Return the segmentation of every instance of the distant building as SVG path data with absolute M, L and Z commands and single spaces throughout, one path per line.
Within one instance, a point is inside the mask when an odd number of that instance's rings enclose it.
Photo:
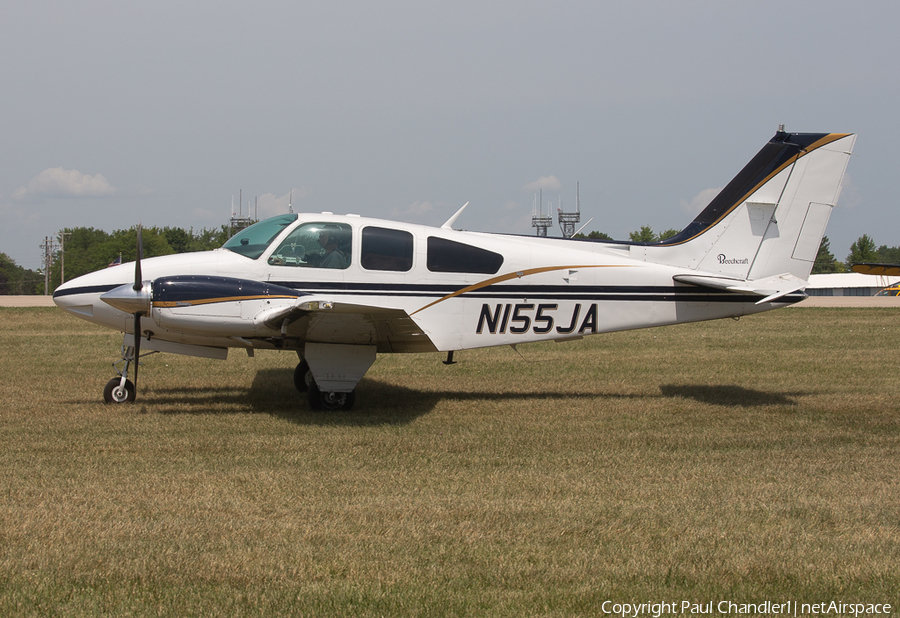
M 842 273 L 838 274 L 819 274 L 810 276 L 806 293 L 810 296 L 875 296 L 884 288 L 900 282 L 900 277 L 893 277 L 870 275 L 855 273 Z

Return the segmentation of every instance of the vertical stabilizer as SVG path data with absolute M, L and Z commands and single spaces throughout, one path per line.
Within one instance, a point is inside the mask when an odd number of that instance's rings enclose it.
M 787 133 L 780 131 L 680 234 L 663 242 L 634 249 L 642 251 L 645 261 L 680 266 L 706 274 L 737 280 L 756 280 L 786 274 L 805 280 L 811 271 L 829 216 L 839 196 L 843 175 L 855 141 L 854 134 Z

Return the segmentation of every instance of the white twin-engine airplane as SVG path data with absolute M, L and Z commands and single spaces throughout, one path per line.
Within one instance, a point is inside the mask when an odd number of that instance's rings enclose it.
M 280 215 L 258 223 L 238 233 L 217 250 L 142 259 L 139 234 L 137 262 L 84 275 L 56 289 L 54 303 L 77 316 L 125 333 L 119 372 L 104 388 L 106 402 L 134 402 L 138 363 L 142 349 L 224 359 L 229 348 L 295 350 L 300 360 L 293 379 L 314 409 L 350 409 L 355 388 L 380 353 L 447 351 L 449 364 L 456 350 L 548 340 L 576 339 L 590 334 L 738 316 L 765 311 L 800 301 L 830 215 L 840 193 L 841 181 L 856 138 L 853 134 L 786 133 L 781 129 L 683 232 L 668 240 L 651 243 L 596 241 L 465 232 L 451 229 L 462 208 L 440 228 L 328 213 Z

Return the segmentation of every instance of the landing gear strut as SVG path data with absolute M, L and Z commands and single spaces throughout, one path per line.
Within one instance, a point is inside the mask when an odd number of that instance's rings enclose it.
M 305 360 L 301 360 L 301 362 L 296 366 L 293 377 L 295 388 L 300 392 L 307 392 L 310 384 L 313 380 L 309 365 Z
M 103 394 L 105 403 L 112 404 L 133 403 L 136 398 L 136 386 L 129 378 L 129 370 L 133 369 L 133 375 L 136 382 L 139 358 L 158 353 L 154 350 L 138 357 L 139 350 L 132 346 L 122 345 L 122 359 L 112 364 L 118 376 L 108 381 L 104 388 Z M 124 363 L 123 368 L 118 367 Z
M 122 360 L 112 364 L 119 376 L 108 381 L 104 388 L 103 394 L 105 402 L 117 404 L 134 402 L 136 397 L 136 390 L 133 382 L 128 379 L 128 373 L 133 362 L 137 366 L 138 359 L 135 356 L 135 348 L 132 346 L 122 346 Z M 124 363 L 124 367 L 119 369 L 120 363 Z

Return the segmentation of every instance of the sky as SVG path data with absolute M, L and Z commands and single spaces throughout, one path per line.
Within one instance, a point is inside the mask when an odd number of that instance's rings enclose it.
M 293 211 L 349 213 L 441 226 L 465 201 L 471 204 L 454 226 L 463 229 L 530 234 L 535 193 L 542 189 L 544 208 L 574 209 L 577 183 L 585 231 L 600 230 L 620 240 L 646 224 L 658 231 L 683 228 L 783 125 L 791 132 L 854 132 L 858 136 L 840 200 L 826 231 L 836 258 L 845 259 L 854 240 L 866 233 L 879 245 L 900 246 L 900 210 L 897 203 L 900 83 L 898 77 L 900 3 L 818 0 L 735 2 L 556 1 L 351 2 L 339 1 L 43 1 L 3 3 L 0 19 L 0 250 L 26 268 L 41 268 L 41 243 L 64 228 L 82 226 L 112 231 L 137 225 L 211 229 L 227 223 L 233 211 L 262 217 Z

